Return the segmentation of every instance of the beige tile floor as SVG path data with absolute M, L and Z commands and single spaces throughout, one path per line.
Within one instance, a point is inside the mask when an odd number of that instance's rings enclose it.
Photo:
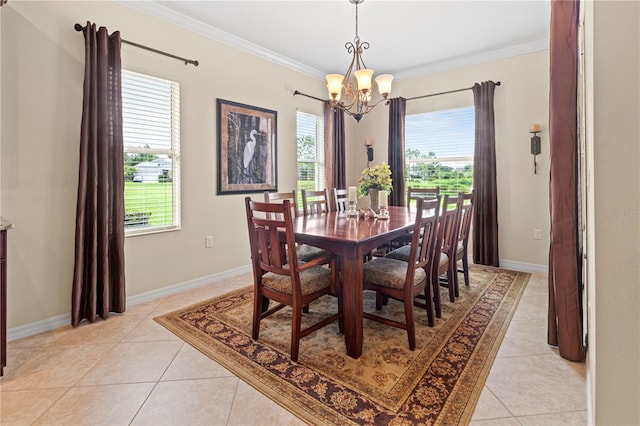
M 107 321 L 83 325 L 74 330 L 68 327 L 8 343 L 8 365 L 0 382 L 0 424 L 95 425 L 290 425 L 303 423 L 260 393 L 153 321 L 153 317 L 206 298 L 222 294 L 250 282 L 250 275 L 246 275 L 131 307 L 126 314 L 112 317 Z M 546 345 L 546 275 L 533 274 L 497 356 L 473 416 L 472 425 L 586 425 L 585 365 L 562 360 L 556 350 Z

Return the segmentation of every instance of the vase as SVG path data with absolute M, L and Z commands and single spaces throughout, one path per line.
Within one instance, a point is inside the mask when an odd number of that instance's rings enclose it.
M 368 193 L 369 193 L 371 208 L 374 212 L 379 213 L 379 189 L 371 188 L 369 188 Z

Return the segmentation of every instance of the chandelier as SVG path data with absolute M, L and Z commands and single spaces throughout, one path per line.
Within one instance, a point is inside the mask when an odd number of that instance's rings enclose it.
M 339 108 L 359 122 L 363 116 L 372 110 L 381 102 L 386 99 L 391 91 L 392 75 L 388 74 L 379 75 L 375 80 L 382 99 L 372 102 L 373 83 L 372 78 L 375 71 L 367 68 L 362 58 L 363 50 L 369 49 L 369 43 L 361 41 L 358 34 L 358 5 L 365 0 L 349 0 L 350 4 L 355 4 L 356 11 L 355 16 L 355 37 L 353 42 L 348 42 L 344 45 L 348 53 L 353 55 L 351 63 L 345 75 L 333 74 L 326 75 L 327 87 L 332 106 Z

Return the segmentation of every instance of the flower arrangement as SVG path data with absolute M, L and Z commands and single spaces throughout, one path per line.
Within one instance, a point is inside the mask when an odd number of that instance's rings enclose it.
M 384 161 L 381 164 L 369 167 L 363 170 L 361 176 L 358 180 L 358 191 L 361 196 L 368 195 L 369 189 L 372 188 L 380 190 L 385 190 L 389 192 L 392 190 L 392 186 L 391 171 L 388 165 Z

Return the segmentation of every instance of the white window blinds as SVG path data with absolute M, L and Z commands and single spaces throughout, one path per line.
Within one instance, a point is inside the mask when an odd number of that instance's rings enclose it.
M 325 188 L 324 169 L 324 120 L 321 116 L 309 114 L 301 112 L 297 112 L 297 185 L 298 189 L 319 190 Z
M 123 130 L 124 138 L 125 184 L 125 227 L 127 235 L 177 229 L 180 227 L 180 92 L 178 83 L 150 76 L 123 70 L 122 75 Z
M 475 130 L 474 123 L 474 106 L 409 115 L 405 119 L 405 135 L 406 187 L 440 187 L 441 193 L 455 194 L 459 191 L 468 192 L 472 187 Z

